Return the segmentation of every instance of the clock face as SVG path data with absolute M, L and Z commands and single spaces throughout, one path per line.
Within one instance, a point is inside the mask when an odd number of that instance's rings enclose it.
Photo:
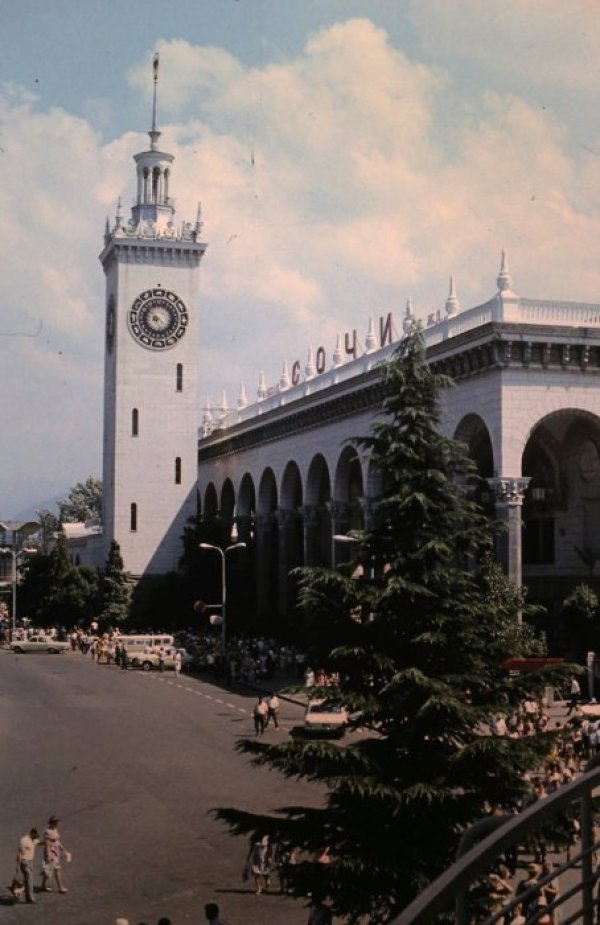
M 135 300 L 128 314 L 128 326 L 133 337 L 146 348 L 154 350 L 168 349 L 174 346 L 185 333 L 189 320 L 187 309 L 182 300 L 174 292 L 161 288 L 143 291 Z

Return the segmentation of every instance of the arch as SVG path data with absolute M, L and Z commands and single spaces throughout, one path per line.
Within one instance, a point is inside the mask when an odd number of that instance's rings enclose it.
M 132 408 L 131 425 L 131 435 L 136 438 L 139 434 L 139 412 L 138 408 Z
M 183 364 L 179 362 L 176 366 L 176 391 L 180 393 L 183 389 Z
M 216 487 L 211 481 L 206 487 L 205 492 L 203 510 L 205 518 L 210 518 L 216 516 L 219 508 Z
M 318 453 L 312 459 L 309 466 L 306 482 L 305 502 L 307 505 L 322 506 L 331 500 L 331 486 L 329 470 L 326 460 L 322 454 Z
M 364 495 L 362 461 L 355 446 L 349 445 L 344 448 L 338 459 L 335 474 L 333 498 L 334 498 L 334 517 L 336 533 L 345 533 L 349 530 L 357 530 L 362 529 L 364 521 L 362 502 Z
M 285 468 L 281 483 L 280 502 L 280 508 L 287 510 L 295 510 L 299 509 L 303 502 L 303 487 L 299 467 L 295 461 L 289 461 Z
M 222 517 L 226 522 L 233 522 L 235 507 L 235 491 L 231 479 L 227 478 L 224 482 L 221 491 L 221 500 L 220 509 Z
M 278 505 L 278 496 L 277 485 L 274 473 L 272 469 L 268 466 L 263 472 L 259 482 L 258 503 L 257 511 L 261 514 L 266 514 L 273 513 L 276 509 Z
M 133 502 L 130 505 L 130 532 L 137 532 L 138 520 L 138 512 L 137 503 Z
M 521 460 L 522 475 L 530 479 L 524 498 L 522 511 L 523 531 L 523 572 L 530 599 L 544 602 L 551 613 L 556 613 L 565 594 L 557 576 L 577 576 L 586 571 L 590 578 L 600 572 L 600 417 L 587 410 L 572 408 L 562 408 L 544 415 L 528 433 Z M 549 634 L 552 640 L 552 625 Z
M 181 484 L 182 476 L 182 468 L 181 457 L 176 457 L 175 460 L 174 472 L 174 476 L 175 484 Z
M 492 478 L 495 470 L 492 442 L 489 430 L 483 419 L 478 414 L 470 413 L 462 418 L 455 429 L 454 436 L 455 440 L 465 445 L 469 455 L 474 462 L 481 478 Z
M 257 571 L 257 612 L 262 626 L 275 629 L 279 610 L 279 538 L 275 515 L 278 505 L 278 495 L 276 479 L 273 470 L 269 467 L 263 471 L 259 483 L 257 503 L 256 529 Z
M 314 456 L 309 466 L 306 483 L 305 512 L 305 563 L 310 566 L 321 565 L 330 566 L 332 558 L 332 547 L 331 484 L 328 465 L 323 455 L 319 453 Z
M 247 471 L 242 478 L 239 488 L 238 493 L 237 507 L 236 511 L 238 517 L 252 517 L 256 510 L 256 494 L 254 482 L 250 474 Z

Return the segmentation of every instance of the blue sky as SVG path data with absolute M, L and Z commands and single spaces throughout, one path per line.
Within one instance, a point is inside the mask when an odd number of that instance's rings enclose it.
M 242 381 L 251 400 L 262 369 L 269 384 L 278 380 L 284 360 L 305 362 L 308 349 L 323 345 L 331 353 L 337 333 L 355 328 L 363 342 L 370 316 L 401 312 L 408 295 L 420 316 L 443 307 L 452 273 L 464 308 L 492 296 L 501 250 L 506 247 L 517 292 L 534 297 L 600 301 L 600 175 L 600 27 L 596 0 L 303 0 L 120 0 L 0 0 L 0 138 L 3 289 L 0 341 L 4 379 L 11 400 L 4 403 L 4 426 L 13 438 L 3 452 L 0 514 L 13 517 L 101 470 L 104 282 L 98 258 L 106 214 L 113 216 L 119 195 L 127 211 L 134 192 L 133 153 L 145 148 L 150 120 L 152 55 L 160 50 L 159 118 L 162 147 L 175 154 L 173 184 L 178 220 L 194 219 L 197 200 L 202 200 L 208 251 L 201 271 L 200 402 L 218 403 L 224 388 L 232 406 Z

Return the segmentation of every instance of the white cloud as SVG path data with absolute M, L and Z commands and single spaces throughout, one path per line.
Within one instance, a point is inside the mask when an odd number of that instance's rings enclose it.
M 197 199 L 202 200 L 208 249 L 201 271 L 201 393 L 217 401 L 224 386 L 233 405 L 241 380 L 252 397 L 261 367 L 271 382 L 279 377 L 283 359 L 306 361 L 308 347 L 323 345 L 331 356 L 336 334 L 354 328 L 363 342 L 370 315 L 401 314 L 408 294 L 423 313 L 444 306 L 448 275 L 455 274 L 463 307 L 492 295 L 501 247 L 507 247 L 517 290 L 531 296 L 594 300 L 600 291 L 597 242 L 600 238 L 600 186 L 595 149 L 575 153 L 570 126 L 510 87 L 480 85 L 465 100 L 451 71 L 412 60 L 367 19 L 355 19 L 323 30 L 308 39 L 303 53 L 288 61 L 248 69 L 225 50 L 198 48 L 186 41 L 158 41 L 161 58 L 159 121 L 162 147 L 175 155 L 173 184 L 178 220 L 195 218 Z M 28 457 L 37 458 L 51 434 L 54 453 L 44 458 L 44 479 L 53 493 L 100 469 L 104 286 L 99 262 L 104 219 L 122 195 L 125 217 L 134 194 L 133 154 L 147 144 L 147 138 L 130 132 L 104 145 L 94 125 L 59 109 L 44 113 L 35 98 L 11 85 L 0 101 L 3 176 L 0 205 L 4 218 L 0 235 L 6 265 L 0 352 L 6 377 L 26 384 L 5 422 L 15 433 L 21 430 Z M 487 35 L 480 5 L 460 1 L 465 36 L 455 35 L 453 5 L 427 2 L 412 11 L 431 47 L 443 45 L 446 62 L 479 40 L 478 56 L 503 37 L 501 32 Z M 151 119 L 151 52 L 129 74 Z M 537 6 L 532 3 L 505 3 L 504 35 L 515 36 L 518 21 Z M 10 515 L 12 489 L 0 497 L 0 510 Z M 36 333 L 37 337 L 8 337 L 15 332 Z

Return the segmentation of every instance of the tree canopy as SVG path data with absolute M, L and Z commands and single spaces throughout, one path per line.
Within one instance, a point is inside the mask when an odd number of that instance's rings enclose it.
M 77 522 L 100 521 L 102 512 L 102 481 L 97 478 L 90 476 L 83 482 L 79 482 L 71 488 L 67 497 L 59 502 L 60 522 Z
M 354 536 L 353 561 L 337 569 L 302 569 L 299 604 L 317 633 L 316 648 L 326 673 L 340 680 L 337 685 L 309 690 L 309 695 L 344 703 L 350 712 L 350 744 L 296 739 L 274 746 L 257 740 L 241 740 L 238 746 L 257 765 L 266 765 L 290 777 L 308 779 L 322 785 L 322 805 L 282 807 L 269 816 L 229 807 L 215 811 L 234 834 L 265 834 L 301 849 L 304 861 L 289 868 L 289 878 L 294 895 L 329 897 L 336 914 L 351 922 L 387 923 L 454 859 L 460 833 L 494 806 L 514 807 L 529 794 L 523 775 L 541 763 L 548 749 L 547 736 L 493 737 L 486 733 L 493 714 L 507 711 L 529 691 L 541 690 L 543 675 L 529 675 L 525 681 L 509 681 L 501 663 L 508 657 L 529 653 L 530 635 L 518 627 L 517 615 L 524 601 L 492 563 L 493 525 L 475 499 L 476 471 L 463 446 L 440 433 L 439 395 L 451 382 L 427 366 L 422 331 L 410 330 L 383 371 L 387 398 L 371 433 L 356 442 L 382 477 L 383 488 L 373 525 Z M 323 864 L 309 859 L 328 847 L 332 863 Z M 352 577 L 361 562 L 366 573 L 362 580 Z

